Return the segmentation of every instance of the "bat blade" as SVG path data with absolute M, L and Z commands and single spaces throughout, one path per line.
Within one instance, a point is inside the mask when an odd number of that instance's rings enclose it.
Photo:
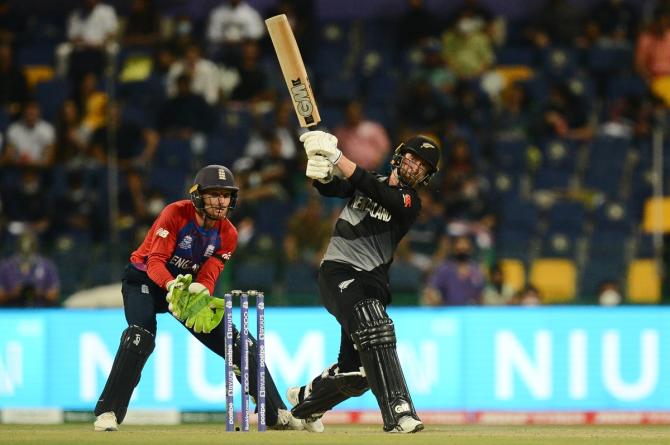
M 297 117 L 301 127 L 310 127 L 318 124 L 321 120 L 318 109 L 299 49 L 286 15 L 282 14 L 266 19 L 265 22 L 275 50 Z

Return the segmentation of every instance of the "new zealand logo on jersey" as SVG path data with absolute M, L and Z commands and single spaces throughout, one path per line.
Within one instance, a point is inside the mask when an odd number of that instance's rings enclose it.
M 189 235 L 186 235 L 179 244 L 179 248 L 183 249 L 187 249 L 191 248 L 193 238 Z
M 370 217 L 377 219 L 381 221 L 387 222 L 391 220 L 391 213 L 379 204 L 373 201 L 369 197 L 358 195 L 354 199 L 350 201 L 350 206 L 354 209 L 367 212 Z

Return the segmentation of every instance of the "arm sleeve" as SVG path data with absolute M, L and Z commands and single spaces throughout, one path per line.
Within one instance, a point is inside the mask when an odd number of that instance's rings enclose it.
M 234 231 L 223 240 L 221 248 L 215 252 L 215 254 L 204 262 L 197 276 L 197 281 L 205 286 L 209 290 L 210 294 L 213 294 L 216 283 L 225 266 L 225 262 L 232 256 L 237 246 L 237 232 Z
M 166 288 L 166 284 L 174 278 L 166 265 L 175 249 L 177 235 L 179 227 L 179 216 L 174 207 L 168 206 L 160 214 L 156 224 L 151 229 L 157 228 L 154 232 L 147 235 L 153 237 L 149 254 L 147 260 L 147 273 L 150 279 L 156 283 L 160 287 Z
M 354 187 L 379 204 L 389 211 L 395 217 L 404 221 L 413 221 L 421 210 L 421 204 L 415 190 L 411 188 L 397 188 L 388 186 L 386 183 L 380 181 L 370 173 L 357 166 L 349 180 Z
M 313 181 L 313 185 L 319 192 L 322 196 L 331 197 L 337 197 L 344 198 L 353 196 L 355 188 L 348 180 L 337 177 L 335 177 L 329 182 L 324 184 L 316 180 Z

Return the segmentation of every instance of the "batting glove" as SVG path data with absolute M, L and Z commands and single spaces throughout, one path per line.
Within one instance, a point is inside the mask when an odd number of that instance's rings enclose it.
M 308 160 L 306 171 L 306 177 L 317 180 L 323 183 L 327 183 L 331 181 L 333 177 L 333 164 L 327 159 L 321 155 L 317 155 L 312 158 Z
M 308 159 L 312 159 L 317 155 L 321 155 L 330 161 L 334 166 L 340 159 L 343 153 L 337 147 L 337 138 L 332 134 L 321 131 L 310 131 L 300 135 L 300 141 L 303 143 Z

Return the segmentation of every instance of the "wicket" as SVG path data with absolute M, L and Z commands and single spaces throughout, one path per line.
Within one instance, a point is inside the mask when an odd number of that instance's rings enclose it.
M 226 359 L 225 363 L 226 383 L 226 432 L 235 431 L 233 383 L 234 374 L 233 353 L 233 297 L 240 297 L 240 326 L 239 331 L 240 353 L 241 358 L 240 363 L 241 409 L 241 431 L 249 432 L 249 297 L 256 299 L 257 336 L 256 340 L 257 346 L 258 369 L 257 373 L 258 391 L 256 400 L 258 411 L 258 432 L 266 431 L 265 373 L 264 293 L 254 290 L 243 291 L 234 290 L 224 295 L 225 308 L 224 317 L 225 341 L 225 349 Z

